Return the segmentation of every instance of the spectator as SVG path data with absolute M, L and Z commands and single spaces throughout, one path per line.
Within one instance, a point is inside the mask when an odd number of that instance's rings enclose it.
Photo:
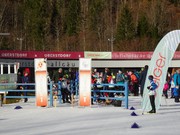
M 60 69 L 59 67 L 58 72 L 54 72 L 52 79 L 55 83 L 58 83 L 58 81 L 61 81 L 64 75 L 63 73 L 63 69 L 61 67 Z
M 171 87 L 171 98 L 174 98 L 174 93 L 175 87 L 174 78 L 172 78 L 170 84 L 171 84 L 170 89 Z
M 29 78 L 28 74 L 29 76 L 28 72 L 25 72 L 23 77 L 22 78 L 22 83 L 26 83 L 24 84 L 29 83 Z M 23 85 L 23 89 L 25 90 L 24 92 L 24 96 L 28 96 L 27 95 L 27 91 L 25 91 L 28 89 L 28 85 Z M 27 102 L 28 100 L 28 98 L 26 97 L 24 98 L 24 102 Z
M 63 103 L 67 102 L 65 103 L 70 103 L 69 98 L 70 100 L 71 95 L 69 90 L 68 89 L 68 84 L 66 76 L 64 75 L 61 81 L 61 87 L 62 97 Z
M 137 77 L 135 76 L 133 71 L 130 71 L 131 85 L 132 83 L 134 96 L 138 96 L 139 92 L 139 88 L 138 81 Z
M 103 77 L 103 83 L 109 83 L 111 80 L 111 73 L 109 69 L 107 68 L 105 68 L 105 71 Z
M 168 93 L 167 93 L 169 88 L 169 84 L 166 80 L 166 84 L 165 82 L 163 90 L 163 94 L 167 99 L 168 97 Z
M 180 92 L 179 92 L 180 78 L 179 70 L 176 70 L 176 73 L 173 75 L 175 87 L 174 92 L 175 102 L 179 102 L 179 94 Z
M 116 83 L 120 83 L 120 84 L 124 83 L 125 79 L 125 77 L 121 70 L 119 70 L 116 76 Z
M 17 83 L 22 83 L 22 73 L 18 68 L 17 79 Z M 16 89 L 18 90 L 22 90 L 22 85 L 18 85 Z M 21 94 L 21 92 L 17 92 L 17 96 L 20 96 Z

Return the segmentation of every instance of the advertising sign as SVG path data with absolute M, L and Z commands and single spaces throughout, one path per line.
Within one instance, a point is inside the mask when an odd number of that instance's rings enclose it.
M 91 104 L 91 59 L 89 58 L 80 58 L 79 61 L 79 105 L 82 106 L 90 106 Z
M 142 106 L 143 110 L 147 110 L 147 111 L 151 109 L 151 107 L 148 93 L 149 91 L 150 90 L 146 89 L 150 84 L 148 77 L 149 75 L 153 75 L 155 83 L 159 86 L 158 87 L 156 90 L 156 94 L 155 99 L 156 109 L 158 109 L 160 108 L 161 100 L 163 92 L 163 88 L 166 80 L 168 67 L 170 66 L 171 61 L 178 46 L 180 42 L 180 30 L 175 30 L 166 34 L 161 40 L 158 44 L 154 52 L 150 62 L 148 71 L 145 83 L 143 95 Z
M 38 58 L 34 60 L 35 62 L 35 83 L 36 99 L 36 106 L 40 106 L 43 107 L 47 106 L 48 99 L 47 96 L 48 92 L 47 94 L 47 60 L 43 58 Z
M 111 59 L 112 57 L 111 52 L 84 52 L 84 58 L 88 58 L 97 59 Z

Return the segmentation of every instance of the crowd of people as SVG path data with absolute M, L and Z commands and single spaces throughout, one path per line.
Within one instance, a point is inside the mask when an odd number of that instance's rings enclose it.
M 92 71 L 92 81 L 91 79 L 92 84 L 100 84 L 104 83 L 115 84 L 115 83 L 120 84 L 124 83 L 126 81 L 128 82 L 129 94 L 131 94 L 135 96 L 143 96 L 144 87 L 145 82 L 148 69 L 148 65 L 145 65 L 140 71 L 134 70 L 126 71 L 128 70 L 112 70 L 108 68 L 104 68 L 104 70 L 100 69 L 93 68 Z M 61 82 L 61 88 L 63 104 L 67 102 L 70 103 L 71 97 L 71 93 L 69 85 L 71 81 L 78 81 L 79 75 L 79 74 L 78 70 L 69 68 L 69 69 L 64 70 L 63 68 L 59 68 L 57 71 L 53 72 L 53 74 L 48 75 L 48 81 L 55 81 L 53 82 L 57 84 L 57 83 Z M 180 92 L 179 93 L 180 83 L 180 71 L 179 69 L 169 74 L 169 72 L 166 79 L 166 83 L 164 85 L 163 92 L 163 96 L 164 96 L 169 99 L 168 95 L 168 91 L 171 93 L 170 96 L 175 99 L 175 102 L 179 102 Z M 27 67 L 27 69 L 23 70 L 23 72 L 18 72 L 18 83 L 28 83 L 30 79 L 29 78 L 30 71 Z M 17 89 L 28 89 L 28 85 L 24 85 L 22 86 L 18 86 Z M 25 97 L 24 102 L 26 102 L 29 100 Z M 23 95 L 26 96 L 28 92 L 24 92 Z M 125 88 L 121 87 L 117 88 L 122 90 Z M 109 88 L 112 89 L 112 88 L 113 87 Z

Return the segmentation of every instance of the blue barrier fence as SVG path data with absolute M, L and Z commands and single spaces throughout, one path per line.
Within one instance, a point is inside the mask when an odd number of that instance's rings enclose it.
M 1 86 L 0 93 L 3 94 L 3 99 L 6 103 L 6 99 L 18 99 L 31 98 L 35 98 L 35 89 L 35 83 L 0 83 L 0 88 Z M 53 106 L 53 95 L 52 86 L 52 82 L 51 82 L 47 85 L 49 85 L 49 90 L 48 88 L 49 96 L 49 100 L 50 98 L 49 102 L 50 106 Z M 8 89 L 9 86 L 13 86 L 16 87 L 21 86 L 24 88 L 22 89 Z M 29 92 L 30 92 L 34 93 L 34 94 L 31 94 L 30 96 L 26 94 Z M 11 95 L 7 94 L 12 92 L 17 94 Z
M 128 83 L 126 82 L 122 84 L 97 84 L 93 85 L 93 89 L 92 90 L 93 96 L 91 97 L 94 101 L 98 99 L 105 99 L 120 100 L 125 102 L 125 108 L 129 109 L 128 108 Z M 3 87 L 10 86 L 19 86 L 17 85 L 23 86 L 27 86 L 30 88 L 21 90 L 17 89 L 0 89 L 0 92 L 6 92 L 4 93 L 13 92 L 21 93 L 24 92 L 33 92 L 35 93 L 35 87 L 35 83 L 25 83 L 27 84 L 21 83 L 0 83 L 0 86 L 5 86 Z M 52 107 L 53 105 L 53 95 L 54 91 L 57 91 L 58 94 L 57 94 L 59 102 L 60 104 L 62 101 L 61 86 L 61 82 L 60 80 L 57 84 L 53 84 L 51 81 L 48 85 L 49 85 L 48 93 L 49 91 L 49 106 Z M 79 85 L 78 81 L 71 81 L 69 86 L 71 94 L 73 94 L 71 93 L 75 94 L 77 98 L 79 94 Z M 97 93 L 122 93 L 125 95 L 122 97 L 107 97 L 102 95 L 97 97 Z M 14 96 L 6 95 L 5 93 L 4 97 L 5 99 L 10 98 L 35 98 L 35 94 L 33 95 L 31 96 L 26 95 L 24 96 Z M 96 89 L 94 88 L 98 88 L 94 86 L 101 86 L 101 89 Z M 53 85 L 55 85 L 57 86 L 55 90 L 53 87 Z M 120 86 L 124 87 L 124 89 L 119 89 Z M 112 89 L 112 87 L 116 87 L 116 89 Z M 30 89 L 31 88 L 33 89 Z M 106 89 L 107 88 L 109 89 Z
M 93 91 L 92 89 L 93 95 L 92 97 L 94 101 L 98 100 L 99 99 L 105 99 L 116 100 L 120 100 L 125 102 L 125 108 L 128 109 L 128 96 L 129 92 L 128 87 L 128 82 L 125 82 L 121 84 L 94 84 L 93 87 Z M 120 95 L 118 94 L 123 94 L 123 97 L 115 96 L 113 95 Z M 108 96 L 104 95 L 104 93 L 108 93 L 110 95 Z M 98 92 L 99 94 L 99 95 L 97 94 Z M 99 90 L 98 88 L 99 86 Z

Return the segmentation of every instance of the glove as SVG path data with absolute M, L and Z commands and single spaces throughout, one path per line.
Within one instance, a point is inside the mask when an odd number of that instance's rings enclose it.
M 148 86 L 147 89 L 150 90 L 150 86 Z

